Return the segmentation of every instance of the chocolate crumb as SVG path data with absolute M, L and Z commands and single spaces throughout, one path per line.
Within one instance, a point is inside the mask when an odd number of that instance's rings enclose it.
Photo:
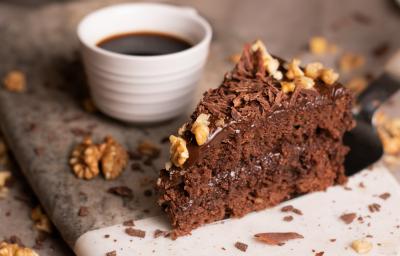
M 88 215 L 89 214 L 89 210 L 88 207 L 83 206 L 81 207 L 80 208 L 78 212 L 78 216 L 80 217 L 84 217 Z
M 302 211 L 298 209 L 295 208 L 291 211 L 294 213 L 298 215 L 303 215 Z
M 302 235 L 295 232 L 271 232 L 269 233 L 259 233 L 254 235 L 255 238 L 260 241 L 269 245 L 276 245 L 280 246 L 284 245 L 287 241 L 295 239 L 300 239 L 304 238 Z
M 344 189 L 348 191 L 352 191 L 352 188 L 345 186 L 344 185 Z
M 153 193 L 152 190 L 148 189 L 144 191 L 144 196 L 149 197 L 151 197 Z
M 125 186 L 119 186 L 115 187 L 112 187 L 108 189 L 108 191 L 109 193 L 123 197 L 127 197 L 129 198 L 133 197 L 133 193 L 131 189 Z
M 324 254 L 324 252 L 322 251 L 314 254 L 316 255 L 314 256 L 323 256 Z
M 142 238 L 144 238 L 146 233 L 145 231 L 139 229 L 127 228 L 125 229 L 125 233 L 131 236 Z
M 381 206 L 379 204 L 375 203 L 368 205 L 368 208 L 371 213 L 378 212 L 380 211 Z
M 287 222 L 291 222 L 293 219 L 293 217 L 289 215 L 290 216 L 286 216 L 282 219 Z
M 115 250 L 113 251 L 108 252 L 107 251 L 106 256 L 117 256 L 117 254 Z
M 390 47 L 389 43 L 387 42 L 383 42 L 381 43 L 374 48 L 373 47 L 372 53 L 374 56 L 378 58 L 383 56 L 384 55 L 389 51 Z
M 132 227 L 130 226 L 135 226 L 134 222 L 131 218 L 131 220 L 128 220 L 123 222 L 123 226 L 127 226 Z
M 289 212 L 293 210 L 295 208 L 291 205 L 288 205 L 281 208 L 282 213 L 283 212 Z
M 381 199 L 386 200 L 391 196 L 390 193 L 386 193 L 388 192 L 384 193 L 378 196 L 381 198 Z
M 373 238 L 373 236 L 369 234 L 365 237 L 369 238 Z
M 110 236 L 111 235 L 108 234 L 104 235 L 104 238 L 109 238 Z
M 247 252 L 246 251 L 248 247 L 248 245 L 244 243 L 240 242 L 236 242 L 235 245 L 235 247 L 239 250 L 243 252 Z
M 227 249 L 225 247 L 221 247 L 221 249 L 225 251 Z
M 167 237 L 171 234 L 170 233 L 169 231 L 165 231 L 158 229 L 157 228 L 154 232 L 154 238 L 157 238 L 161 236 Z
M 140 171 L 140 172 L 144 170 L 142 169 L 140 164 L 135 162 L 131 164 L 131 170 L 134 171 Z
M 337 240 L 335 239 L 330 239 L 330 242 L 335 242 Z
M 372 19 L 370 17 L 363 13 L 359 12 L 354 12 L 352 16 L 353 19 L 357 22 L 364 25 L 370 25 L 372 23 Z
M 360 188 L 365 188 L 365 184 L 362 182 L 360 182 L 359 185 Z
M 348 214 L 344 214 L 340 216 L 340 219 L 346 224 L 351 224 L 353 221 L 357 216 L 355 213 L 346 213 Z

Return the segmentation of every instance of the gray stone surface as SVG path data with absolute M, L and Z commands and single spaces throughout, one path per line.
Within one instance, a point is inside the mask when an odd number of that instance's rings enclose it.
M 13 69 L 21 69 L 27 74 L 29 91 L 22 94 L 14 94 L 0 89 L 0 117 L 1 127 L 30 185 L 65 240 L 71 247 L 81 234 L 89 230 L 115 224 L 131 218 L 140 218 L 160 213 L 153 197 L 143 197 L 144 190 L 152 188 L 152 183 L 167 157 L 167 144 L 160 145 L 163 150 L 161 157 L 150 166 L 143 166 L 144 172 L 133 172 L 128 168 L 118 180 L 110 182 L 99 177 L 91 181 L 76 180 L 67 164 L 71 149 L 81 138 L 75 130 L 90 130 L 96 140 L 100 140 L 107 134 L 111 134 L 132 151 L 140 140 L 147 139 L 157 143 L 164 137 L 174 132 L 183 121 L 185 116 L 166 123 L 143 127 L 121 123 L 99 113 L 89 114 L 83 111 L 80 103 L 87 93 L 78 51 L 75 27 L 83 15 L 101 6 L 121 1 L 87 1 L 54 3 L 39 6 L 21 5 L 9 1 L 0 4 L 0 76 Z M 258 38 L 263 39 L 272 53 L 285 57 L 297 56 L 307 60 L 316 59 L 305 51 L 308 40 L 312 35 L 324 35 L 343 49 L 364 54 L 367 58 L 367 64 L 362 72 L 370 72 L 376 76 L 382 71 L 382 65 L 400 43 L 399 25 L 400 15 L 392 1 L 358 0 L 334 0 L 280 1 L 276 0 L 232 1 L 225 0 L 217 1 L 181 1 L 173 3 L 194 6 L 211 22 L 214 30 L 214 37 L 205 73 L 199 87 L 197 99 L 206 88 L 217 86 L 226 70 L 233 65 L 227 61 L 228 56 L 239 51 L 243 43 Z M 126 185 L 134 191 L 134 199 L 124 200 L 106 192 L 107 188 L 118 185 Z M 383 42 L 390 42 L 389 53 L 380 58 L 373 58 L 371 50 Z M 78 217 L 77 213 L 81 205 L 89 207 L 91 213 L 86 217 Z M 334 66 L 337 56 L 329 55 L 321 59 Z M 365 22 L 354 14 L 361 13 L 369 18 Z M 0 217 L 0 221 L 8 226 L 13 223 Z M 5 232 L 0 226 L 0 232 Z

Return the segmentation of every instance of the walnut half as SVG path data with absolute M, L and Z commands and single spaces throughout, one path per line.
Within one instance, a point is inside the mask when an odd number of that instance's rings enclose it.
M 100 149 L 103 153 L 101 160 L 101 166 L 105 179 L 109 180 L 110 179 L 114 179 L 118 177 L 122 172 L 126 166 L 128 162 L 128 154 L 126 150 L 116 141 L 110 136 L 108 136 L 104 139 L 104 143 L 100 145 Z
M 12 244 L 4 242 L 1 242 L 0 245 L 0 256 L 39 256 L 36 252 L 29 248 L 19 246 L 18 244 Z
M 102 153 L 98 146 L 94 144 L 90 138 L 86 137 L 83 142 L 76 146 L 72 153 L 71 157 L 69 162 L 75 174 L 78 178 L 91 179 L 95 177 L 99 174 L 99 161 L 102 155 Z
M 40 206 L 38 206 L 33 209 L 32 208 L 31 217 L 34 222 L 35 222 L 35 226 L 37 230 L 42 231 L 48 233 L 52 233 L 52 226 L 50 221 L 46 214 L 45 214 Z
M 170 147 L 170 159 L 173 164 L 177 167 L 182 167 L 183 165 L 189 157 L 189 153 L 187 148 L 186 145 L 186 141 L 182 138 L 171 135 L 169 138 L 171 146 Z

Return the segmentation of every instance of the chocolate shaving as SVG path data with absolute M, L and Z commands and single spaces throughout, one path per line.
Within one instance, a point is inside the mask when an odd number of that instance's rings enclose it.
M 107 251 L 106 256 L 117 256 L 117 254 L 115 250 L 113 251 L 108 252 Z
M 293 219 L 293 217 L 291 216 L 286 216 L 282 219 L 287 222 L 291 222 Z
M 378 212 L 380 211 L 381 206 L 379 204 L 375 203 L 368 205 L 368 208 L 371 213 Z
M 130 228 L 126 228 L 124 232 L 130 236 L 138 237 L 140 238 L 144 238 L 146 234 L 146 232 L 142 230 L 138 229 Z
M 282 213 L 283 212 L 292 212 L 298 215 L 303 215 L 302 211 L 293 207 L 292 205 L 288 205 L 281 208 Z
M 131 218 L 131 220 L 128 220 L 123 222 L 123 226 L 127 226 L 130 227 L 135 226 L 134 222 Z
M 391 195 L 391 194 L 387 192 L 385 193 L 384 193 L 378 196 L 382 199 L 385 200 L 387 200 Z
M 248 245 L 244 243 L 238 241 L 238 242 L 235 243 L 235 247 L 239 250 L 243 252 L 247 252 L 246 251 L 248 247 Z
M 295 239 L 300 239 L 304 238 L 302 235 L 295 232 L 272 232 L 270 233 L 259 233 L 254 235 L 256 239 L 260 241 L 269 245 L 276 245 L 280 246 L 284 245 L 287 241 Z
M 323 250 L 322 252 L 315 253 L 315 256 L 323 256 L 324 254 Z
M 129 198 L 133 197 L 133 193 L 131 189 L 125 186 L 119 186 L 115 187 L 112 187 L 108 189 L 108 191 L 109 193 L 123 197 L 127 197 Z
M 161 236 L 166 237 L 167 237 L 171 234 L 170 233 L 169 231 L 165 231 L 158 229 L 157 228 L 154 232 L 154 238 L 157 238 Z
M 344 214 L 340 216 L 340 219 L 346 224 L 351 224 L 357 216 L 355 213 L 346 213 L 348 214 Z

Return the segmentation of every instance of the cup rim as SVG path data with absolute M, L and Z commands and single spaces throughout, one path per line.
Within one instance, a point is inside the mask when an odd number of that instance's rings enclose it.
M 111 5 L 92 11 L 82 18 L 77 27 L 77 33 L 79 41 L 86 47 L 92 51 L 96 53 L 104 55 L 109 57 L 118 58 L 122 60 L 132 60 L 149 61 L 162 60 L 168 58 L 174 57 L 178 57 L 184 55 L 189 54 L 206 45 L 211 41 L 212 34 L 212 30 L 211 26 L 208 21 L 199 14 L 194 8 L 182 6 L 178 6 L 169 4 L 157 3 L 125 3 L 123 4 L 117 4 Z M 99 13 L 102 12 L 117 8 L 128 7 L 144 7 L 142 6 L 153 7 L 173 8 L 180 11 L 198 22 L 205 30 L 205 34 L 201 40 L 197 43 L 189 48 L 178 52 L 160 55 L 148 56 L 133 55 L 129 55 L 108 51 L 99 47 L 96 45 L 89 44 L 86 40 L 83 39 L 83 26 L 90 18 Z M 129 32 L 134 32 L 132 31 L 126 31 Z

